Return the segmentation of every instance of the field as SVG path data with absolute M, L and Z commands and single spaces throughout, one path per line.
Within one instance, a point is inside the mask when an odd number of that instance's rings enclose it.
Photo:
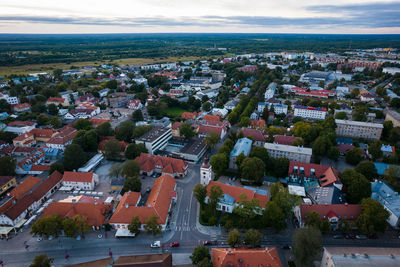
M 171 107 L 173 108 L 169 108 L 166 110 L 167 116 L 172 118 L 173 117 L 180 117 L 183 112 L 187 112 L 188 111 L 179 107 Z

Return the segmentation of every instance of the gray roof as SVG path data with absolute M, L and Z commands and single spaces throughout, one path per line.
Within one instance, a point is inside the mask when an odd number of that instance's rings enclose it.
M 345 199 L 341 192 L 337 187 L 333 186 L 330 186 L 326 187 L 316 187 L 308 189 L 307 192 L 310 198 L 317 204 L 343 204 L 345 203 Z
M 205 145 L 205 143 L 204 138 L 193 138 L 188 141 L 188 142 L 180 151 L 180 153 L 190 154 L 193 155 L 197 155 L 204 149 Z
M 230 157 L 235 157 L 241 154 L 242 153 L 246 156 L 248 156 L 250 153 L 252 144 L 252 140 L 248 138 L 240 138 L 236 143 L 233 149 L 230 154 Z
M 386 183 L 380 182 L 372 182 L 371 185 L 372 193 L 371 198 L 372 198 L 378 201 L 384 206 L 392 212 L 395 216 L 400 217 L 400 198 L 399 194 L 395 191 L 388 185 Z
M 151 143 L 156 140 L 161 136 L 167 132 L 167 131 L 171 131 L 171 128 L 163 127 L 155 127 L 141 137 L 136 140 L 138 141 L 145 142 L 149 142 Z

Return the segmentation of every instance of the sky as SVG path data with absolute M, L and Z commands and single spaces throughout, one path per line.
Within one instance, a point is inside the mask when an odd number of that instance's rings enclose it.
M 180 32 L 239 33 L 318 33 L 341 34 L 400 34 L 400 0 L 395 1 L 339 0 L 166 0 L 0 0 L 0 33 L 163 33 Z

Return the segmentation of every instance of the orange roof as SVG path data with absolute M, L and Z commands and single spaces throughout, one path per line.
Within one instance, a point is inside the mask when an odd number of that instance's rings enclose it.
M 221 127 L 216 126 L 218 127 L 203 125 L 199 125 L 199 126 L 198 130 L 197 130 L 199 134 L 206 134 L 212 132 L 213 132 L 221 136 L 221 134 L 224 129 L 224 127 L 220 126 Z
M 27 133 L 24 133 L 14 138 L 13 141 L 23 141 L 31 137 L 33 137 L 33 134 L 29 132 L 25 132 Z
M 196 112 L 190 113 L 192 112 L 183 112 L 181 115 L 182 118 L 189 119 L 194 119 L 196 118 L 198 114 Z
M 106 214 L 112 210 L 112 205 L 96 203 L 82 202 L 75 203 L 69 202 L 52 202 L 48 207 L 44 209 L 42 217 L 53 215 L 59 215 L 63 218 L 66 217 L 71 218 L 75 216 L 75 215 L 79 215 L 83 216 L 87 218 L 87 224 L 95 226 L 99 226 L 103 225 L 105 220 Z
M 203 120 L 210 121 L 220 121 L 220 117 L 216 115 L 205 115 L 203 118 Z
M 34 165 L 31 167 L 31 171 L 46 171 L 50 170 L 50 165 Z
M 288 173 L 289 176 L 293 174 L 297 175 L 301 175 L 300 170 L 301 166 L 304 170 L 304 176 L 310 178 L 311 176 L 311 169 L 313 169 L 315 178 L 318 178 L 321 186 L 328 186 L 333 184 L 334 183 L 339 181 L 338 175 L 338 171 L 329 166 L 325 165 L 316 164 L 310 163 L 306 163 L 300 162 L 290 161 Z M 297 165 L 297 173 L 293 173 L 295 165 L 296 167 Z
M 207 195 L 208 195 L 210 191 L 212 186 L 220 186 L 224 194 L 226 194 L 234 198 L 236 203 L 240 202 L 240 198 L 241 194 L 246 196 L 246 200 L 249 201 L 253 199 L 254 198 L 258 199 L 259 201 L 260 206 L 264 208 L 269 198 L 268 196 L 256 193 L 256 191 L 238 186 L 230 185 L 218 182 L 212 181 L 211 180 L 207 187 Z
M 21 198 L 23 196 L 28 192 L 34 188 L 42 179 L 38 177 L 29 176 L 28 178 L 27 178 L 16 187 L 10 192 L 10 195 L 15 197 L 17 199 Z
M 168 216 L 169 209 L 173 195 L 171 194 L 175 189 L 176 181 L 171 175 L 163 175 L 156 179 L 145 206 L 136 206 L 138 200 L 140 196 L 140 193 L 130 192 L 125 193 L 110 220 L 110 223 L 125 224 L 129 224 L 134 216 L 138 216 L 141 222 L 144 223 L 149 216 L 159 216 L 159 224 L 165 224 Z
M 96 127 L 106 122 L 110 122 L 109 121 L 108 119 L 90 118 L 89 121 L 91 122 L 92 126 Z
M 30 133 L 34 135 L 35 138 L 51 138 L 55 133 L 56 132 L 52 129 L 41 129 L 35 128 L 30 131 Z
M 265 127 L 266 125 L 265 120 L 261 120 L 263 119 L 259 120 L 251 120 L 251 125 L 254 127 Z
M 156 168 L 156 166 L 160 166 L 164 173 L 164 167 L 171 165 L 165 170 L 169 170 L 166 172 L 170 174 L 176 173 L 183 174 L 187 168 L 188 164 L 184 161 L 180 159 L 148 154 L 146 153 L 141 153 L 139 157 L 135 158 L 135 162 L 136 161 L 140 164 L 142 172 L 143 171 L 150 172 Z M 171 171 L 170 167 L 171 169 L 172 167 L 172 173 Z
M 65 99 L 61 97 L 50 97 L 47 101 L 47 102 L 52 103 L 59 103 L 57 104 L 61 103 L 64 103 L 66 99 Z
M 174 122 L 172 126 L 172 130 L 178 130 L 180 127 L 182 123 L 180 122 Z
M 77 172 L 65 171 L 62 180 L 62 182 L 66 181 L 75 182 L 87 182 L 91 183 L 94 178 L 94 173 L 90 172 Z
M 278 253 L 275 247 L 270 248 L 255 248 L 251 249 L 245 248 L 212 248 L 212 262 L 214 267 L 239 266 L 258 267 L 262 266 L 269 267 L 279 267 L 283 266 Z

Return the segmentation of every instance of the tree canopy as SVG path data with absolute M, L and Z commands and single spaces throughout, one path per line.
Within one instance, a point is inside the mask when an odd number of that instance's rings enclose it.
M 352 169 L 346 169 L 340 176 L 342 182 L 346 189 L 346 198 L 350 204 L 351 203 L 356 204 L 361 202 L 362 199 L 370 197 L 371 193 L 371 186 L 369 181 L 365 177 L 365 176 Z
M 63 163 L 65 170 L 70 171 L 74 170 L 78 170 L 84 164 L 85 164 L 87 158 L 86 154 L 79 145 L 75 144 L 67 145 L 64 155 Z

